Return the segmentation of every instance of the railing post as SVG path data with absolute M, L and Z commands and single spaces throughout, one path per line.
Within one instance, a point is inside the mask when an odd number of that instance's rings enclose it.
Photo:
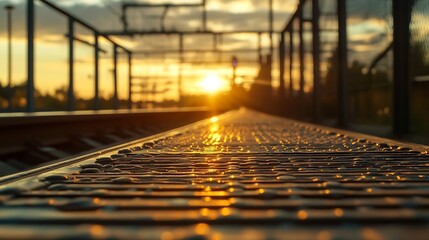
M 259 63 L 261 67 L 263 61 L 261 60 L 263 60 L 262 57 L 262 37 L 261 35 L 263 34 L 259 33 L 258 34 L 258 53 Z
M 293 76 L 294 52 L 294 41 L 293 37 L 294 29 L 293 23 L 292 22 L 290 29 L 289 34 L 289 94 L 288 94 L 291 100 L 293 96 Z
M 337 0 L 338 29 L 338 107 L 339 105 L 338 114 L 338 125 L 341 127 L 348 127 L 348 112 L 349 104 L 348 83 L 347 76 L 348 68 L 347 45 L 347 17 L 346 0 Z
M 118 109 L 119 108 L 118 89 L 118 73 L 117 69 L 118 59 L 118 54 L 117 45 L 114 44 L 113 47 L 113 78 L 114 92 L 113 99 L 114 109 Z
M 203 0 L 202 3 L 202 20 L 203 24 L 202 26 L 202 30 L 205 31 L 207 30 L 207 15 L 206 4 L 206 0 Z
M 35 21 L 34 0 L 27 0 L 27 75 L 27 86 L 26 90 L 27 100 L 27 106 L 26 108 L 27 112 L 35 112 L 35 104 L 34 93 L 35 89 L 34 86 L 34 49 L 35 25 Z
M 283 102 L 284 104 L 285 96 L 285 80 L 284 76 L 285 72 L 285 38 L 284 33 L 282 33 L 280 34 L 279 53 L 279 72 L 280 76 L 279 81 L 280 81 L 279 88 L 279 101 L 281 107 Z
M 270 55 L 272 58 L 273 54 L 274 45 L 273 40 L 273 24 L 274 20 L 273 9 L 273 0 L 269 0 L 269 30 L 270 48 Z
M 95 86 L 94 91 L 94 110 L 99 110 L 99 66 L 99 35 L 98 33 L 94 33 L 94 65 L 95 63 L 94 70 L 94 80 Z
M 393 39 L 393 72 L 394 70 L 393 79 L 393 132 L 397 135 L 404 135 L 410 132 L 410 92 L 411 90 L 409 56 L 410 52 L 410 28 L 412 5 L 412 1 L 406 0 L 392 0 L 393 14 Z
M 68 94 L 67 111 L 71 111 L 75 110 L 75 105 L 74 84 L 74 21 L 70 16 L 68 19 L 68 34 L 69 54 L 69 79 Z
M 130 52 L 128 52 L 128 109 L 132 109 L 132 53 Z
M 13 107 L 13 101 L 12 80 L 12 11 L 15 9 L 13 5 L 7 5 L 6 4 L 5 9 L 7 12 L 7 18 L 8 46 L 8 68 L 7 79 L 8 79 L 7 83 L 7 87 L 8 95 L 7 93 L 8 109 L 10 111 L 12 111 Z
M 178 87 L 179 103 L 179 107 L 183 106 L 182 105 L 183 98 L 182 85 L 182 70 L 184 60 L 184 56 L 183 53 L 184 49 L 183 34 L 179 34 L 179 55 L 180 53 L 179 59 L 180 57 L 178 80 Z
M 299 70 L 300 76 L 299 101 L 300 103 L 299 108 L 299 117 L 302 118 L 304 117 L 305 100 L 304 99 L 304 85 L 305 81 L 304 70 L 304 58 L 305 60 L 304 51 L 303 28 L 303 9 L 302 5 L 301 6 L 298 11 L 299 11 L 298 17 L 299 23 L 299 63 L 300 67 Z M 303 0 L 299 3 L 303 5 Z
M 319 19 L 320 15 L 319 4 L 319 0 L 312 0 L 312 37 L 313 43 L 312 41 L 313 59 L 313 76 L 314 74 L 313 81 L 313 122 L 319 122 L 321 118 L 321 102 L 320 71 L 320 32 Z

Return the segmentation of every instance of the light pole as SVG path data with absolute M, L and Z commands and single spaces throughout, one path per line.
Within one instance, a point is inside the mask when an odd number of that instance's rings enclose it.
M 12 84 L 12 11 L 16 8 L 12 5 L 7 5 L 6 4 L 5 9 L 7 12 L 7 18 L 8 38 L 8 83 L 7 90 L 8 106 L 9 110 L 12 110 L 12 94 L 13 96 L 11 82 Z

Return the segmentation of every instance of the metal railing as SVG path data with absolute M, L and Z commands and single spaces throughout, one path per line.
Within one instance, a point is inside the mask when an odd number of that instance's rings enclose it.
M 350 41 L 348 33 L 348 14 L 347 4 L 351 1 L 345 0 L 337 0 L 331 1 L 335 4 L 330 12 L 321 12 L 320 4 L 330 1 L 315 0 L 300 0 L 296 11 L 284 28 L 281 34 L 279 46 L 279 58 L 280 84 L 279 95 L 281 103 L 287 103 L 285 109 L 287 115 L 302 119 L 311 119 L 318 123 L 323 117 L 323 90 L 330 91 L 334 89 L 326 89 L 326 79 L 333 76 L 325 76 L 324 80 L 321 75 L 322 67 L 326 68 L 326 53 L 331 61 L 336 82 L 334 87 L 337 93 L 333 96 L 336 107 L 334 114 L 339 127 L 348 127 L 350 123 L 350 78 L 354 76 L 349 75 L 350 67 L 348 54 L 350 50 L 347 45 Z M 394 134 L 403 135 L 410 132 L 410 91 L 411 87 L 409 59 L 410 49 L 410 26 L 412 6 L 415 1 L 401 0 L 391 0 L 392 10 L 391 17 L 393 21 L 393 41 L 386 51 L 393 51 L 392 116 L 392 129 Z M 306 67 L 312 63 L 312 84 L 306 77 Z M 327 33 L 334 34 L 329 43 L 321 39 L 321 35 Z M 332 16 L 333 27 L 326 23 L 321 24 L 321 19 Z M 374 65 L 378 63 L 380 55 L 373 60 Z M 306 61 L 306 57 L 312 57 L 311 62 Z M 307 24 L 311 24 L 311 29 L 306 28 Z M 334 47 L 329 48 L 326 44 L 330 44 Z M 294 86 L 299 81 L 299 87 Z
M 100 107 L 99 98 L 99 70 L 100 58 L 99 54 L 100 50 L 99 43 L 99 38 L 104 38 L 113 45 L 113 71 L 114 87 L 113 100 L 115 109 L 119 108 L 118 89 L 118 53 L 120 49 L 128 55 L 128 85 L 129 89 L 128 94 L 128 108 L 132 109 L 132 93 L 131 89 L 132 69 L 132 51 L 121 45 L 86 22 L 71 14 L 52 3 L 46 0 L 27 0 L 27 42 L 28 46 L 27 59 L 27 71 L 28 75 L 27 80 L 27 104 L 26 108 L 27 112 L 35 112 L 35 85 L 35 56 L 34 52 L 35 48 L 35 2 L 38 1 L 58 13 L 68 18 L 68 34 L 66 34 L 68 39 L 68 50 L 69 52 L 68 67 L 69 74 L 67 96 L 67 110 L 71 111 L 75 110 L 75 93 L 74 86 L 75 78 L 74 74 L 75 64 L 74 50 L 76 41 L 84 43 L 93 47 L 94 51 L 94 67 L 95 89 L 94 93 L 93 106 L 92 110 L 98 110 Z M 95 40 L 94 44 L 83 41 L 75 36 L 75 24 L 79 24 L 92 32 Z

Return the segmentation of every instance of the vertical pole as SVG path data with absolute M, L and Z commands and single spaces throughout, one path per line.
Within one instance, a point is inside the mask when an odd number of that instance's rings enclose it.
M 312 0 L 312 38 L 313 42 L 312 46 L 313 54 L 313 76 L 314 74 L 313 81 L 313 109 L 314 107 L 313 114 L 313 122 L 319 122 L 321 118 L 321 102 L 320 71 L 320 30 L 319 21 L 320 15 L 319 4 L 319 0 Z
M 123 24 L 123 28 L 124 32 L 127 32 L 128 30 L 127 12 L 127 7 L 124 5 L 122 5 L 121 20 Z
M 179 108 L 180 107 L 182 106 L 182 100 L 183 95 L 182 90 L 182 69 L 184 60 L 183 57 L 184 44 L 183 41 L 183 34 L 179 34 L 179 54 L 180 59 L 179 68 L 178 85 L 179 104 Z
M 27 0 L 27 75 L 28 73 L 27 80 L 27 112 L 34 112 L 35 108 L 34 90 L 34 53 L 35 21 L 34 0 Z
M 12 99 L 13 95 L 12 88 L 12 12 L 15 8 L 11 5 L 7 5 L 5 8 L 7 12 L 8 38 L 8 87 L 7 85 L 8 93 L 7 99 L 8 101 L 8 107 L 9 111 L 12 111 L 13 106 Z
M 294 39 L 293 35 L 294 31 L 294 24 L 291 24 L 290 30 L 289 33 L 289 94 L 288 94 L 291 99 L 293 95 L 293 80 L 294 54 Z M 292 21 L 294 21 L 293 19 Z
M 305 81 L 304 70 L 305 70 L 304 65 L 304 61 L 305 57 L 304 52 L 303 28 L 303 10 L 302 3 L 303 3 L 301 0 L 300 4 L 298 17 L 299 25 L 299 64 L 300 82 L 299 87 L 300 85 L 299 92 L 299 103 L 300 101 L 299 117 L 302 118 L 304 117 L 304 110 L 305 106 L 304 95 L 304 85 Z
M 410 28 L 412 5 L 412 1 L 400 0 L 392 0 L 394 29 L 393 32 L 393 59 L 394 78 L 393 81 L 393 132 L 397 135 L 403 135 L 409 133 L 410 129 L 410 92 L 411 90 L 409 56 L 410 52 Z
M 217 38 L 218 43 L 217 44 L 217 48 L 218 50 L 220 45 L 220 49 L 222 48 L 223 40 L 223 35 L 221 34 L 219 34 Z M 222 51 L 218 51 L 218 62 L 220 63 L 222 59 Z
M 203 0 L 202 5 L 203 5 L 202 18 L 203 24 L 202 29 L 203 27 L 203 32 L 207 30 L 207 15 L 206 4 L 206 0 Z
M 269 29 L 270 47 L 270 55 L 273 56 L 273 44 L 274 46 L 273 39 L 273 0 L 269 0 Z
M 68 19 L 68 34 L 69 54 L 69 76 L 68 97 L 68 103 L 67 107 L 68 111 L 72 111 L 75 110 L 75 106 L 74 85 L 74 21 L 70 16 Z
M 218 35 L 217 34 L 213 34 L 213 50 L 216 51 L 218 50 L 217 41 L 217 37 Z
M 285 81 L 284 77 L 285 69 L 285 38 L 284 33 L 281 33 L 279 47 L 279 72 L 280 76 L 279 81 L 280 79 L 279 90 L 279 103 L 282 104 L 284 100 L 285 96 Z
M 338 112 L 338 125 L 341 127 L 348 127 L 348 109 L 349 105 L 348 96 L 348 91 L 347 70 L 348 66 L 347 47 L 347 25 L 346 0 L 337 0 L 338 27 L 338 103 L 339 107 Z
M 236 56 L 233 56 L 232 60 L 233 66 L 233 74 L 231 84 L 231 89 L 234 89 L 236 85 L 236 69 L 238 64 L 238 60 Z
M 114 44 L 113 49 L 113 82 L 114 92 L 113 99 L 114 109 L 118 109 L 119 108 L 118 89 L 118 73 L 117 69 L 118 61 L 118 48 L 116 44 Z
M 262 65 L 262 35 L 261 37 L 262 33 L 260 31 L 258 34 L 258 50 L 259 64 Z
M 99 35 L 98 33 L 94 33 L 94 52 L 95 56 L 94 63 L 95 63 L 94 70 L 94 82 L 95 86 L 94 91 L 95 89 L 94 96 L 94 110 L 99 110 L 99 66 Z
M 132 52 L 128 52 L 128 109 L 132 109 Z

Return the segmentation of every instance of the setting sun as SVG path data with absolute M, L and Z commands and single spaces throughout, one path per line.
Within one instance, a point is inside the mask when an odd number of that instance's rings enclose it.
M 211 75 L 208 75 L 201 81 L 199 85 L 203 91 L 207 92 L 208 93 L 216 93 L 224 89 L 225 87 L 225 83 L 219 76 L 214 74 L 209 74 Z

